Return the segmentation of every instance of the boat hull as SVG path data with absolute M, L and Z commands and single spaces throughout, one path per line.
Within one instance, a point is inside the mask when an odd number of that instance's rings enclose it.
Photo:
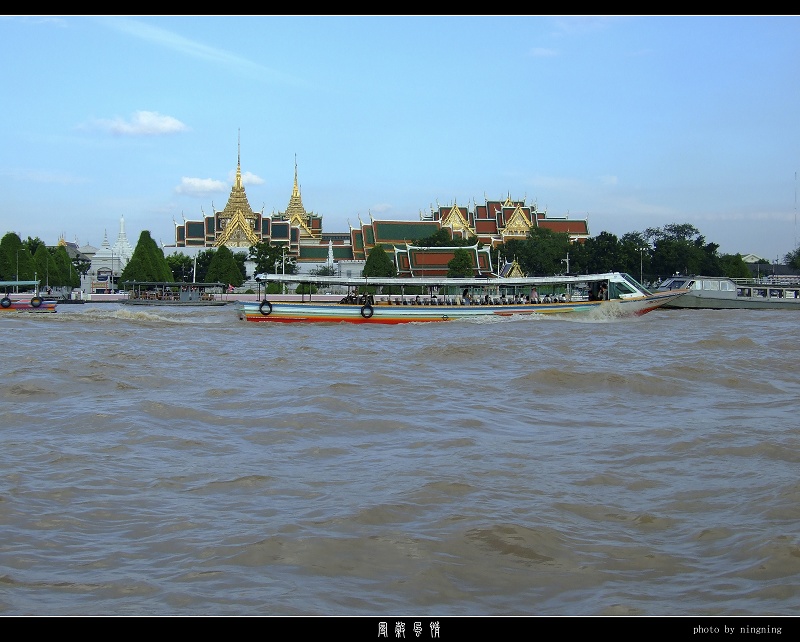
M 774 310 L 779 309 L 784 310 L 791 309 L 800 310 L 800 299 L 795 300 L 745 299 L 740 297 L 735 299 L 728 299 L 708 297 L 698 297 L 689 294 L 663 307 L 669 309 L 751 309 Z
M 37 305 L 34 300 L 17 300 L 3 299 L 3 303 L 0 307 L 0 312 L 17 312 L 40 313 L 56 313 L 57 302 L 53 300 L 42 300 Z
M 442 322 L 480 318 L 543 315 L 565 315 L 586 316 L 593 314 L 608 318 L 641 316 L 680 296 L 679 291 L 643 297 L 606 301 L 584 301 L 552 303 L 499 305 L 395 305 L 383 302 L 372 305 L 348 304 L 328 302 L 238 302 L 238 315 L 240 320 L 252 322 L 273 322 L 292 323 L 305 322 L 328 323 L 386 324 Z

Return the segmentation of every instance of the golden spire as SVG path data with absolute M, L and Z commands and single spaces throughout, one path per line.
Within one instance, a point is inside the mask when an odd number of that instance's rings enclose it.
M 231 190 L 230 195 L 223 211 L 216 213 L 223 231 L 218 234 L 213 245 L 218 246 L 223 245 L 246 247 L 256 244 L 259 240 L 255 233 L 257 216 L 253 212 L 247 199 L 246 193 L 242 183 L 241 171 L 240 134 L 237 143 L 237 166 L 235 183 Z
M 237 166 L 235 184 L 236 189 L 242 189 L 241 175 L 240 156 L 240 130 L 238 130 L 237 145 Z

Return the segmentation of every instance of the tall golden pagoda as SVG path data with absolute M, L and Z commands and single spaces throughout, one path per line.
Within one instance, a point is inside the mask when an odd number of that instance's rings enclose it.
M 256 232 L 257 227 L 261 217 L 252 211 L 246 195 L 241 176 L 240 151 L 240 140 L 237 151 L 237 166 L 235 182 L 231 189 L 229 198 L 223 211 L 217 214 L 218 224 L 222 230 L 214 243 L 215 248 L 223 245 L 231 247 L 243 247 L 248 248 L 258 243 L 260 239 Z
M 301 194 L 298 182 L 298 174 L 297 161 L 295 157 L 294 183 L 288 206 L 285 212 L 274 215 L 272 220 L 279 220 L 288 222 L 291 227 L 299 228 L 300 232 L 300 241 L 307 240 L 320 240 L 322 233 L 321 218 L 312 212 L 306 212 L 305 207 L 303 206 Z

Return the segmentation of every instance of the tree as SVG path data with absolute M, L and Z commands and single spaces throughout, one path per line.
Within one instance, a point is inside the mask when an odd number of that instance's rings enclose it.
M 120 282 L 145 281 L 172 282 L 174 278 L 162 250 L 152 238 L 149 231 L 145 230 L 141 233 L 133 254 L 122 272 Z
M 280 273 L 289 274 L 296 274 L 296 262 L 294 257 L 286 253 L 285 246 L 272 244 L 268 242 L 264 241 L 254 245 L 249 248 L 249 257 L 255 264 L 255 274 L 265 273 L 274 274 Z
M 788 266 L 796 270 L 800 270 L 800 245 L 794 250 L 786 254 L 784 258 L 784 263 Z
M 36 272 L 39 279 L 47 287 L 65 285 L 66 278 L 62 274 L 50 250 L 43 244 L 38 244 L 34 259 L 36 266 Z
M 586 273 L 601 273 L 617 271 L 622 268 L 624 261 L 619 240 L 615 235 L 606 231 L 602 231 L 599 235 L 588 239 L 584 242 L 584 246 L 587 256 Z
M 314 284 L 310 283 L 301 283 L 297 285 L 296 290 L 295 289 L 296 294 L 314 294 L 318 292 L 317 288 Z M 273 284 L 279 286 L 283 284 L 281 284 Z
M 9 232 L 0 241 L 0 280 L 33 280 L 34 276 L 33 259 L 17 234 L 13 232 Z
M 72 288 L 80 287 L 80 276 L 78 272 L 75 268 L 64 245 L 59 244 L 52 250 L 53 258 L 56 264 L 61 277 L 60 285 Z
M 336 276 L 336 269 L 331 266 L 326 265 L 321 267 L 310 270 L 310 274 L 318 276 Z
M 651 241 L 653 249 L 651 263 L 653 272 L 665 276 L 677 273 L 688 274 L 702 274 L 710 276 L 721 276 L 723 272 L 717 252 L 719 245 L 712 243 L 706 243 L 705 239 L 692 224 L 670 224 L 660 228 L 648 228 L 644 233 L 645 237 Z
M 244 252 L 238 252 L 233 254 L 234 259 L 239 269 L 241 275 L 242 283 L 244 283 L 247 279 L 246 262 L 248 257 L 248 253 Z
M 537 275 L 553 275 L 564 271 L 563 263 L 570 249 L 569 235 L 565 233 L 559 233 L 546 229 L 537 227 L 530 230 L 528 236 L 524 241 L 515 239 L 506 242 L 502 251 L 504 256 L 514 258 L 526 274 Z
M 471 252 L 463 248 L 459 248 L 454 251 L 454 256 L 448 263 L 448 268 L 447 277 L 468 277 L 473 275 L 473 264 Z
M 244 282 L 244 278 L 233 254 L 227 246 L 223 245 L 216 250 L 209 266 L 205 277 L 208 282 L 219 282 L 232 285 L 236 287 L 240 286 Z
M 178 252 L 165 257 L 168 265 L 175 279 L 179 279 L 184 282 L 188 281 L 190 282 L 194 280 L 193 269 L 193 258 L 181 252 Z
M 194 275 L 194 280 L 197 282 L 207 282 L 206 276 L 212 260 L 216 253 L 216 249 L 210 247 L 210 249 L 199 251 L 195 258 L 195 263 L 196 271 Z
M 379 244 L 370 250 L 362 272 L 363 276 L 368 277 L 395 277 L 397 274 L 397 269 L 394 263 L 386 252 L 383 245 Z
M 724 254 L 719 259 L 720 265 L 722 269 L 722 274 L 730 278 L 750 278 L 752 275 L 747 265 L 740 254 L 731 255 L 729 254 Z

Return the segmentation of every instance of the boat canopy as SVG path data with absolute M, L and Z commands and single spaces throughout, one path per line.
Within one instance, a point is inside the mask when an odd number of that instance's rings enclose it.
M 0 281 L 0 287 L 38 287 L 41 281 L 33 280 L 10 280 L 8 281 Z
M 127 281 L 120 284 L 126 286 L 137 289 L 148 288 L 195 288 L 199 289 L 218 288 L 226 288 L 228 285 L 218 282 L 150 282 L 142 281 Z

